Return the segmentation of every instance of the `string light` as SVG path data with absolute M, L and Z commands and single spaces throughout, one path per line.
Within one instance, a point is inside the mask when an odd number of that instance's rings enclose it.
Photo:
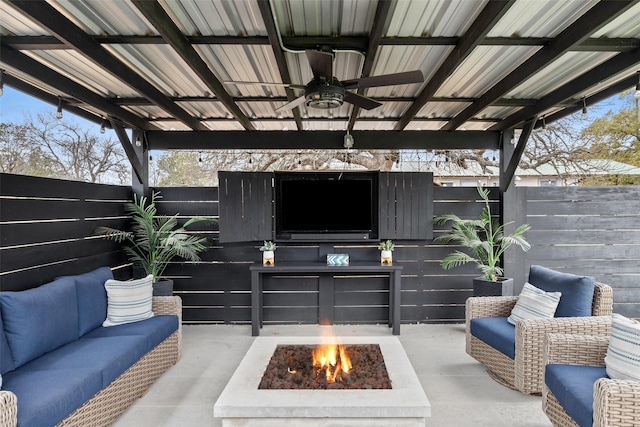
M 4 70 L 2 69 L 0 69 L 0 96 L 4 95 L 3 94 L 3 88 L 4 82 L 3 84 Z
M 640 100 L 640 71 L 638 71 L 638 82 L 635 89 L 634 98 L 638 100 Z
M 583 103 L 581 119 L 585 121 L 588 117 L 586 102 L 586 100 L 584 96 L 582 99 Z
M 58 105 L 56 114 L 56 118 L 58 119 L 62 119 L 63 115 L 62 108 L 62 102 L 61 97 L 58 97 Z
M 105 128 L 106 126 L 105 121 L 103 118 L 100 129 L 100 133 L 103 134 L 105 133 Z

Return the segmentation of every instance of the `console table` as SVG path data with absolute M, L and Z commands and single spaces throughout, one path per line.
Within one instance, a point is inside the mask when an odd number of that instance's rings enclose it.
M 353 262 L 346 266 L 334 266 L 323 263 L 279 262 L 274 266 L 250 265 L 251 280 L 252 304 L 251 316 L 252 320 L 252 336 L 259 336 L 263 321 L 263 275 L 313 273 L 322 276 L 333 276 L 337 274 L 362 274 L 381 273 L 389 276 L 389 325 L 392 329 L 393 335 L 400 335 L 401 311 L 400 306 L 401 284 L 401 274 L 402 266 L 383 266 L 378 263 Z M 322 319 L 323 302 L 320 301 L 320 319 Z

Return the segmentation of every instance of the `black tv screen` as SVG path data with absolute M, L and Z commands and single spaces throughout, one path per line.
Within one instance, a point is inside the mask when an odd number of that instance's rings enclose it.
M 277 240 L 297 240 L 312 241 L 323 240 L 346 241 L 371 240 L 378 238 L 378 172 L 275 172 L 275 226 Z

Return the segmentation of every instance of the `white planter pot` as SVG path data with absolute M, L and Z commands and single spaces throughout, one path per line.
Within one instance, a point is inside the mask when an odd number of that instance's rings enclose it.
M 274 251 L 263 251 L 263 265 L 267 266 L 268 265 L 274 265 L 275 263 L 275 258 Z
M 392 251 L 388 250 L 382 250 L 381 253 L 381 265 L 392 265 Z

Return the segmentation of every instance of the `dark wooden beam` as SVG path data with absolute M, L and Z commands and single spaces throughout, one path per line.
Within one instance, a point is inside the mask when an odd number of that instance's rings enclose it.
M 508 75 L 484 93 L 478 100 L 458 114 L 441 129 L 444 130 L 454 130 L 461 126 L 462 124 L 531 76 L 539 71 L 570 49 L 586 40 L 589 36 L 627 10 L 637 2 L 636 0 L 624 1 L 611 1 L 597 3 L 588 11 L 554 38 L 552 42 L 540 49 Z
M 227 109 L 246 130 L 254 130 L 253 125 L 227 92 L 222 83 L 220 82 L 184 35 L 157 1 L 149 0 L 131 0 L 138 9 L 162 36 L 192 69 L 223 104 Z M 194 129 L 203 130 L 208 129 L 204 125 L 198 122 L 199 127 L 193 127 Z
M 295 50 L 316 49 L 320 46 L 330 46 L 334 49 L 341 50 L 354 50 L 365 52 L 368 44 L 368 36 L 342 36 L 338 37 L 324 36 L 283 36 L 282 40 L 285 47 Z M 47 50 L 66 49 L 65 44 L 53 36 L 28 36 L 2 35 L 2 42 L 18 50 Z M 636 38 L 590 38 L 574 46 L 569 50 L 584 51 L 623 51 L 640 47 L 640 40 Z M 236 36 L 195 35 L 186 37 L 192 45 L 266 45 L 270 44 L 269 38 L 265 36 Z M 449 46 L 456 45 L 461 37 L 381 37 L 380 46 Z M 487 37 L 480 41 L 478 45 L 491 46 L 545 46 L 554 40 L 550 37 Z M 166 44 L 165 40 L 160 35 L 94 35 L 94 40 L 101 44 Z
M 526 144 L 537 120 L 534 119 L 525 124 L 515 147 L 511 152 L 511 155 L 505 168 L 501 168 L 500 173 L 500 190 L 502 193 L 506 192 L 512 181 L 515 175 L 516 170 L 524 152 Z M 506 159 L 504 154 L 506 150 L 501 150 L 501 166 L 503 166 Z M 510 130 L 510 135 L 513 135 L 513 129 Z
M 326 117 L 307 117 L 303 122 L 342 122 L 350 120 L 348 116 L 334 116 L 330 118 Z M 394 122 L 400 119 L 399 117 L 387 117 L 382 118 L 374 117 L 360 117 L 357 121 L 364 122 Z M 293 120 L 293 118 L 282 118 L 272 116 L 268 117 L 258 117 L 250 119 L 253 122 L 280 122 Z M 445 122 L 451 119 L 451 117 L 416 117 L 414 121 L 435 122 Z M 481 123 L 492 123 L 499 122 L 502 118 L 492 117 L 485 117 L 483 118 L 473 118 L 469 120 L 470 122 Z M 224 117 L 202 117 L 201 120 L 208 122 L 227 122 L 234 120 Z M 173 117 L 156 117 L 152 119 L 147 119 L 151 122 L 161 122 L 174 121 Z
M 209 149 L 242 150 L 258 150 L 281 149 L 293 150 L 314 149 L 343 149 L 344 131 L 211 131 L 207 132 L 187 131 L 156 131 L 145 133 L 150 150 L 205 150 Z M 498 150 L 500 142 L 501 132 L 475 131 L 460 131 L 452 132 L 430 131 L 352 131 L 355 143 L 354 150 L 434 149 L 477 149 Z
M 57 37 L 70 47 L 74 49 L 105 70 L 120 79 L 123 83 L 128 85 L 148 98 L 191 128 L 197 130 L 207 130 L 206 126 L 202 125 L 196 118 L 174 103 L 154 86 L 113 55 L 86 33 L 44 0 L 7 0 L 14 6 Z
M 99 95 L 83 86 L 60 74 L 30 57 L 7 46 L 0 45 L 0 55 L 3 63 L 15 68 L 39 81 L 60 91 L 60 95 L 68 94 L 72 94 L 74 98 L 105 112 L 105 115 L 111 115 L 132 126 L 147 130 L 153 130 L 158 128 L 156 126 L 119 106 L 115 105 Z
M 379 44 L 382 37 L 389 13 L 391 5 L 390 0 L 380 0 L 377 5 L 372 28 L 369 35 L 369 39 L 365 56 L 361 77 L 368 77 L 372 71 Z M 347 127 L 348 131 L 352 131 L 360 111 L 360 107 L 353 104 L 350 117 Z M 356 93 L 363 95 L 366 89 L 358 89 Z
M 113 118 L 109 118 L 110 123 L 116 134 L 124 150 L 138 180 L 142 183 L 148 182 L 148 177 L 136 153 L 132 143 L 127 134 L 125 129 L 115 120 Z
M 514 106 L 518 107 L 535 105 L 537 99 L 519 98 L 502 98 L 491 104 L 494 106 Z M 236 102 L 287 102 L 288 98 L 284 96 L 241 96 L 232 98 Z M 152 104 L 148 99 L 141 97 L 111 97 L 107 100 L 117 105 L 130 105 L 128 106 L 138 105 L 143 106 Z M 171 97 L 170 99 L 175 102 L 202 102 L 209 103 L 221 101 L 214 97 L 206 96 L 186 96 L 184 97 Z M 461 97 L 457 98 L 445 97 L 434 97 L 429 99 L 430 102 L 457 103 L 469 103 L 474 102 L 476 98 Z M 385 97 L 375 96 L 370 98 L 380 102 L 414 102 L 416 97 Z
M 583 74 L 538 100 L 535 105 L 523 108 L 490 128 L 490 130 L 502 130 L 520 125 L 523 122 L 537 116 L 542 112 L 563 102 L 573 97 L 577 94 L 585 91 L 599 84 L 604 80 L 620 73 L 640 62 L 640 48 L 632 51 L 620 53 L 607 61 L 589 70 L 586 70 Z M 633 76 L 628 80 L 631 82 L 628 86 L 624 86 L 622 90 L 632 86 L 637 82 L 637 75 L 634 71 Z M 572 112 L 582 108 L 582 103 L 578 106 L 573 106 L 568 108 Z M 547 124 L 551 123 L 548 117 L 545 119 Z
M 417 115 L 424 106 L 451 74 L 468 56 L 478 44 L 515 2 L 515 0 L 508 1 L 492 1 L 487 4 L 442 64 L 427 83 L 415 101 L 404 114 L 394 127 L 395 130 L 403 130 Z
M 280 42 L 274 21 L 270 3 L 266 0 L 259 0 L 258 5 L 266 28 L 269 41 L 272 50 L 275 57 L 279 72 L 283 83 L 289 84 L 292 83 L 287 64 L 284 54 L 280 45 Z M 303 126 L 299 108 L 294 108 L 292 111 L 298 130 L 303 130 Z M 287 87 L 285 90 L 288 102 L 294 101 L 298 97 L 292 89 Z

